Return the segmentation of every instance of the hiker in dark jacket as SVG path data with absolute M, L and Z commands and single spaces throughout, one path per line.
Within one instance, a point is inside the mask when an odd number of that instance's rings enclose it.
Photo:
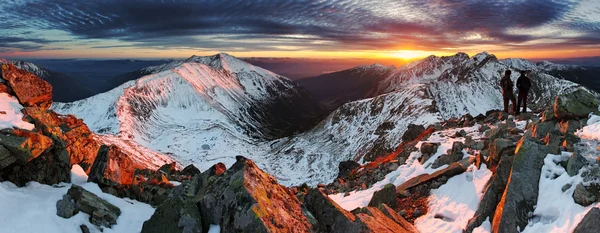
M 512 101 L 513 107 L 513 112 L 517 113 L 517 107 L 513 89 L 514 85 L 514 84 L 510 78 L 511 72 L 510 70 L 506 70 L 504 75 L 501 79 L 500 84 L 501 90 L 502 88 L 502 94 L 504 102 L 504 112 L 508 113 L 509 100 Z
M 517 107 L 517 111 L 516 114 L 519 114 L 519 109 L 521 105 L 523 106 L 522 113 L 526 113 L 527 99 L 528 93 L 531 86 L 531 82 L 529 78 L 526 75 L 530 72 L 528 71 L 520 71 L 521 74 L 517 81 L 518 95 Z

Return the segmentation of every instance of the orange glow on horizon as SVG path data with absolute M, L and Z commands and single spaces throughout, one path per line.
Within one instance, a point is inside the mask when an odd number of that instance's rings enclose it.
M 90 49 L 68 50 L 45 50 L 33 52 L 9 52 L 0 54 L 0 57 L 11 59 L 44 58 L 53 59 L 71 58 L 106 59 L 127 59 L 134 58 L 138 59 L 181 58 L 185 58 L 195 55 L 201 56 L 212 55 L 221 52 L 226 52 L 234 56 L 241 57 L 275 57 L 298 58 L 337 59 L 360 59 L 383 60 L 400 60 L 400 63 L 422 59 L 430 55 L 441 56 L 448 56 L 456 54 L 458 52 L 464 52 L 472 56 L 483 51 L 496 55 L 499 59 L 508 58 L 543 59 L 556 59 L 582 57 L 600 56 L 600 48 L 576 49 L 536 50 L 509 50 L 503 49 L 499 50 L 487 49 L 483 48 L 479 50 L 471 48 L 469 50 L 453 49 L 424 51 L 426 50 L 397 50 L 389 51 L 373 50 L 351 51 L 317 51 L 313 50 L 299 51 L 217 51 L 195 50 L 165 50 L 138 48 L 130 49 Z

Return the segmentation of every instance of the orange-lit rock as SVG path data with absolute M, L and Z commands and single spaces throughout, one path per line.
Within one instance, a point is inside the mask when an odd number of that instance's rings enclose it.
M 136 169 L 143 169 L 143 166 L 134 162 L 116 146 L 112 145 L 110 146 L 102 145 L 100 148 L 89 173 L 88 181 L 97 183 L 103 186 L 107 186 L 116 187 L 124 185 L 129 185 L 133 183 L 134 176 Z
M 80 118 L 78 119 L 71 115 L 63 116 L 58 114 L 51 110 L 46 110 L 39 107 L 28 107 L 22 110 L 24 114 L 32 118 L 37 128 L 41 128 L 46 135 L 52 135 L 66 142 L 66 147 L 70 157 L 71 164 L 78 164 L 88 173 L 93 163 L 99 148 L 100 144 L 93 138 L 93 134 Z
M 26 138 L 19 146 L 28 156 L 22 158 L 26 161 L 21 162 L 27 162 L 38 157 L 45 151 L 52 146 L 53 142 L 50 138 L 45 136 L 38 132 L 27 131 L 20 129 L 13 129 L 12 133 L 18 137 Z
M 49 109 L 52 103 L 52 87 L 49 83 L 33 74 L 19 69 L 10 64 L 2 64 L 2 78 L 8 81 L 8 85 L 11 87 L 19 101 L 25 106 L 38 106 L 45 109 Z

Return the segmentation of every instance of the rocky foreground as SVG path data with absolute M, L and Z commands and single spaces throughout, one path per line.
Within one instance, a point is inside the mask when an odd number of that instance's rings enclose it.
M 263 171 L 252 161 L 240 155 L 229 169 L 220 163 L 203 172 L 192 166 L 182 169 L 175 163 L 168 163 L 160 167 L 142 162 L 128 151 L 97 138 L 81 120 L 71 115 L 60 115 L 50 110 L 52 87 L 43 80 L 9 65 L 3 65 L 0 92 L 16 98 L 22 107 L 23 121 L 34 126 L 30 129 L 14 128 L 2 129 L 0 136 L 0 181 L 8 181 L 23 187 L 32 181 L 50 185 L 71 183 L 71 167 L 77 165 L 82 168 L 89 182 L 94 182 L 105 193 L 146 203 L 156 207 L 154 214 L 144 223 L 141 232 L 206 232 L 218 229 L 223 232 L 417 232 L 422 229 L 418 223 L 428 216 L 444 222 L 461 223 L 460 230 L 466 232 L 517 232 L 530 229 L 537 223 L 555 221 L 560 217 L 540 214 L 541 198 L 545 191 L 542 187 L 554 179 L 569 179 L 562 188 L 578 206 L 589 207 L 580 213 L 587 213 L 567 231 L 578 232 L 599 232 L 597 221 L 600 209 L 594 207 L 600 198 L 600 167 L 597 162 L 595 149 L 584 143 L 577 132 L 587 125 L 589 116 L 598 113 L 598 101 L 588 92 L 581 90 L 557 97 L 553 105 L 536 113 L 523 114 L 516 118 L 495 110 L 475 117 L 468 115 L 426 127 L 412 124 L 402 138 L 402 142 L 393 153 L 375 156 L 372 163 L 360 164 L 350 161 L 340 163 L 338 177 L 333 183 L 312 188 L 305 185 L 291 188 L 278 184 L 277 180 Z M 88 215 L 92 228 L 85 224 L 79 226 L 81 232 L 111 231 L 125 212 L 96 193 L 74 183 L 56 204 L 56 214 L 63 218 L 76 218 L 81 211 Z M 477 208 L 464 220 L 448 212 L 431 213 L 433 193 L 465 173 L 472 174 L 473 169 L 487 174 L 484 188 L 476 198 Z M 400 182 L 389 182 L 389 177 L 412 164 L 423 168 Z M 365 204 L 355 204 L 349 211 L 344 199 L 368 191 Z

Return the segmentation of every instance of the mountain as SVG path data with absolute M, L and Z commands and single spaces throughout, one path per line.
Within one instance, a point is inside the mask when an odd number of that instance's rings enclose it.
M 264 145 L 270 140 L 287 136 L 311 127 L 322 114 L 322 109 L 310 97 L 307 92 L 288 79 L 225 54 L 221 53 L 213 56 L 201 57 L 194 56 L 184 61 L 177 61 L 157 67 L 147 68 L 150 74 L 136 80 L 130 81 L 110 91 L 82 100 L 70 103 L 57 103 L 52 107 L 58 112 L 75 114 L 84 119 L 93 131 L 103 134 L 110 134 L 133 140 L 148 148 L 164 153 L 171 154 L 183 164 L 195 163 L 202 169 L 207 169 L 215 160 L 233 162 L 236 155 L 260 156 L 265 154 Z
M 88 97 L 96 93 L 95 92 L 81 84 L 79 81 L 61 72 L 51 71 L 44 68 L 33 63 L 17 60 L 8 60 L 0 58 L 0 64 L 5 64 L 9 63 L 14 64 L 17 68 L 25 70 L 38 76 L 49 82 L 53 87 L 52 97 L 54 101 L 66 102 Z
M 342 81 L 347 73 L 350 79 L 364 85 L 352 84 L 339 84 L 341 90 L 337 89 L 334 81 L 326 85 L 329 91 L 339 90 L 339 96 L 327 95 L 336 105 L 348 100 L 309 130 L 321 112 L 305 90 L 287 79 L 226 54 L 191 58 L 145 69 L 150 74 L 105 93 L 84 100 L 71 103 L 57 103 L 53 107 L 58 113 L 70 113 L 83 118 L 94 132 L 112 134 L 135 141 L 146 147 L 172 156 L 182 164 L 195 164 L 201 169 L 206 169 L 215 162 L 233 163 L 236 155 L 246 155 L 286 185 L 329 183 L 337 176 L 339 163 L 346 160 L 369 161 L 394 151 L 402 141 L 402 137 L 410 124 L 427 126 L 448 119 L 468 114 L 475 116 L 503 106 L 498 84 L 501 74 L 507 69 L 517 70 L 526 66 L 538 66 L 521 59 L 519 63 L 499 60 L 493 55 L 484 52 L 471 57 L 464 53 L 443 57 L 432 56 L 398 68 L 377 66 L 361 67 L 327 76 Z M 529 106 L 533 109 L 546 106 L 559 94 L 581 86 L 575 83 L 550 75 L 543 66 L 531 73 L 533 85 Z M 517 79 L 518 73 L 514 72 L 512 78 Z
M 366 66 L 361 66 L 350 69 L 321 75 L 297 80 L 297 82 L 308 90 L 313 96 L 317 100 L 331 109 L 335 109 L 347 102 L 374 97 L 374 93 L 373 87 L 379 82 L 382 77 L 386 77 L 396 68 L 392 66 L 387 67 L 379 64 Z

